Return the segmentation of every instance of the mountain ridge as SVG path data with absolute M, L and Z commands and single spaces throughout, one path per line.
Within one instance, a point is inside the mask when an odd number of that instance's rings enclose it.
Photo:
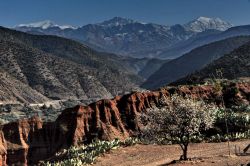
M 221 40 L 223 40 L 231 37 L 242 36 L 250 35 L 250 25 L 244 25 L 240 26 L 236 26 L 228 29 L 229 30 L 223 31 L 219 31 L 211 30 L 199 33 L 190 38 L 185 41 L 182 41 L 167 50 L 164 51 L 156 57 L 159 58 L 169 57 L 173 56 L 174 57 L 178 57 L 184 54 L 189 52 L 194 49 L 203 45 L 204 45 Z
M 221 30 L 225 30 L 231 27 L 231 24 L 227 23 L 227 22 L 217 18 L 207 18 L 208 22 L 204 21 L 205 20 L 196 22 L 199 18 L 188 23 L 183 25 L 177 24 L 172 26 L 162 25 L 151 23 L 144 23 L 130 19 L 118 17 L 113 18 L 96 24 L 89 24 L 73 29 L 67 28 L 69 29 L 51 28 L 45 29 L 36 27 L 32 28 L 28 26 L 17 26 L 16 29 L 21 31 L 33 33 L 36 32 L 49 35 L 55 35 L 72 39 L 79 41 L 91 47 L 100 51 L 109 52 L 126 56 L 131 56 L 139 58 L 148 57 L 153 58 L 160 54 L 165 50 L 178 43 L 186 40 L 198 33 L 213 29 L 221 31 Z M 195 29 L 191 27 L 197 27 Z M 166 56 L 165 59 L 169 59 Z
M 233 27 L 233 25 L 219 18 L 210 18 L 201 16 L 194 20 L 186 24 L 184 24 L 184 27 L 189 30 L 197 32 L 202 32 L 211 29 L 222 31 L 224 31 L 232 27 Z
M 171 26 L 165 25 L 162 25 L 160 26 L 170 27 L 166 29 L 168 29 L 172 26 L 178 25 L 180 25 L 190 30 L 197 31 L 196 29 L 192 29 L 193 24 L 198 24 L 196 23 L 203 24 L 204 25 L 200 25 L 204 29 L 200 30 L 203 31 L 210 29 L 214 29 L 222 31 L 224 31 L 230 28 L 231 27 L 233 27 L 233 25 L 228 22 L 221 19 L 217 17 L 218 18 L 212 18 L 201 16 L 189 22 L 182 25 L 180 24 L 171 25 Z M 14 26 L 14 28 L 27 27 L 34 28 L 38 28 L 47 29 L 53 27 L 65 27 L 63 26 L 73 29 L 80 28 L 86 26 L 86 25 L 81 26 L 77 27 L 70 25 L 59 25 L 50 20 L 44 20 L 42 21 L 25 24 L 21 24 Z M 88 25 L 92 25 L 111 26 L 117 26 L 135 23 L 144 24 L 149 24 L 160 25 L 160 24 L 151 23 L 147 23 L 138 21 L 131 19 L 117 16 L 99 23 L 91 24 L 86 24 Z M 217 27 L 216 24 L 218 24 L 222 27 Z M 200 26 L 199 25 L 195 25 L 198 26 Z
M 23 27 L 36 28 L 46 29 L 50 28 L 57 27 L 63 30 L 64 29 L 76 29 L 76 27 L 69 25 L 59 25 L 53 22 L 53 21 L 48 20 L 45 20 L 41 21 L 32 23 L 24 24 L 20 24 L 13 27 L 15 28 L 19 28 Z

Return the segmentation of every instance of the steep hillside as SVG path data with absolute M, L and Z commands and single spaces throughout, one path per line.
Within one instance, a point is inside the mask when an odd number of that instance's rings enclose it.
M 71 98 L 75 99 L 82 98 L 80 99 L 95 98 L 109 98 L 114 95 L 128 91 L 137 86 L 133 84 L 125 74 L 114 69 L 105 68 L 105 66 L 101 66 L 97 69 L 75 63 L 43 52 L 37 49 L 34 49 L 25 45 L 8 42 L 1 42 L 1 67 L 4 69 L 14 77 L 27 84 L 41 93 L 50 98 L 54 99 Z
M 143 85 L 142 87 L 151 89 L 160 87 L 183 77 L 202 68 L 206 65 L 219 58 L 225 54 L 229 53 L 235 49 L 246 43 L 250 41 L 250 37 L 233 37 L 235 38 L 230 38 L 199 47 L 184 55 L 178 58 L 166 63 L 157 71 L 150 77 L 148 79 Z
M 19 32 L 4 28 L 0 28 L 0 38 L 1 40 L 10 41 L 15 43 L 19 43 L 27 45 L 30 47 L 33 47 L 39 49 L 43 51 L 68 60 L 91 67 L 93 67 L 97 68 L 101 66 L 107 66 L 115 68 L 121 68 L 122 66 L 116 64 L 116 60 L 120 58 L 113 54 L 107 54 L 103 53 L 101 54 L 93 50 L 86 46 L 75 41 L 66 39 L 59 37 L 54 36 L 34 35 L 30 35 L 26 33 Z
M 115 55 L 101 54 L 81 44 L 74 41 L 53 36 L 43 36 L 31 35 L 11 30 L 4 28 L 0 28 L 1 59 L 0 63 L 2 68 L 15 78 L 30 86 L 42 94 L 50 98 L 55 99 L 74 98 L 72 99 L 101 98 L 109 98 L 114 95 L 122 93 L 128 92 L 137 87 L 141 83 L 141 78 L 130 72 L 114 60 L 111 61 Z
M 242 77 L 249 77 L 250 75 L 250 41 L 242 46 L 235 50 L 229 54 L 226 55 L 211 63 L 201 70 L 179 80 L 174 83 L 175 84 L 198 83 L 202 82 L 206 79 L 210 78 L 214 79 L 215 78 L 219 78 L 234 79 Z
M 118 69 L 123 72 L 126 72 L 132 75 L 136 75 L 146 67 L 147 62 L 151 60 L 150 58 L 141 58 L 143 59 L 137 58 L 120 56 L 110 53 L 98 52 L 90 48 L 75 41 L 70 40 L 54 36 L 34 35 L 30 35 L 28 34 L 10 30 L 5 28 L 0 28 L 0 39 L 13 41 L 14 42 L 19 42 L 39 49 L 65 59 L 78 63 L 92 67 L 97 68 L 101 66 L 107 66 L 116 70 Z M 161 65 L 165 61 L 157 60 L 152 66 L 157 66 Z M 152 73 L 156 71 L 157 68 L 152 67 L 151 71 Z M 141 75 L 142 77 L 145 75 Z M 136 78 L 131 78 L 134 79 Z
M 1 70 L 0 71 L 0 104 L 13 103 L 18 103 L 16 102 L 25 103 L 42 103 L 49 100 L 49 99 L 40 93 L 36 91 L 26 84 L 25 84 L 9 75 L 8 73 Z

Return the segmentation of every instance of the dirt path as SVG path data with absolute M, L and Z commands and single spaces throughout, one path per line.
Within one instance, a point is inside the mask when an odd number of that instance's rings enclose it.
M 161 146 L 157 145 L 134 145 L 136 146 L 122 148 L 113 151 L 99 158 L 98 158 L 97 162 L 94 166 L 162 166 L 167 164 L 174 160 L 178 160 L 181 153 L 180 149 L 178 145 L 165 145 Z M 176 166 L 187 166 L 191 165 L 204 166 L 236 166 L 241 164 L 245 164 L 250 162 L 250 153 L 245 156 L 238 156 L 234 155 L 235 145 L 236 145 L 242 149 L 250 144 L 250 140 L 244 140 L 246 141 L 231 142 L 231 152 L 233 155 L 229 157 L 228 154 L 227 143 L 209 143 L 191 144 L 189 150 L 189 157 L 193 158 L 193 161 L 191 161 L 175 164 L 169 164 Z

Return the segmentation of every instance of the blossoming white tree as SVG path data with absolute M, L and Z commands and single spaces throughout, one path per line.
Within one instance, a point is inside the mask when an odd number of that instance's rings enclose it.
M 141 114 L 139 119 L 142 125 L 141 127 L 142 135 L 148 138 L 167 138 L 173 141 L 177 141 L 181 148 L 183 152 L 181 159 L 183 160 L 187 160 L 188 145 L 189 145 L 191 137 L 199 135 L 201 130 L 205 130 L 209 128 L 213 125 L 215 118 L 214 114 L 215 108 L 214 106 L 208 105 L 201 101 L 194 101 L 193 99 L 180 97 L 180 96 L 175 95 L 169 98 L 163 97 L 161 106 L 152 108 Z

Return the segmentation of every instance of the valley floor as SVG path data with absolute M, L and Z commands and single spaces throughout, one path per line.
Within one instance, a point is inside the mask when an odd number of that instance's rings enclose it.
M 250 162 L 250 149 L 248 155 L 242 156 L 244 155 L 238 156 L 235 155 L 235 146 L 240 147 L 241 151 L 249 144 L 250 144 L 250 140 L 243 140 L 245 141 L 230 142 L 231 148 L 231 154 L 230 158 L 228 155 L 227 142 L 219 143 L 207 143 L 191 144 L 189 150 L 189 155 L 193 160 L 191 161 L 183 162 L 176 164 L 168 164 L 174 160 L 178 160 L 181 152 L 178 145 L 137 145 L 130 147 L 120 148 L 109 153 L 99 158 L 98 158 L 97 162 L 94 166 L 136 166 L 134 165 L 141 166 L 162 166 L 166 165 L 183 166 L 195 165 L 200 166 L 237 166 L 243 164 L 245 165 Z

